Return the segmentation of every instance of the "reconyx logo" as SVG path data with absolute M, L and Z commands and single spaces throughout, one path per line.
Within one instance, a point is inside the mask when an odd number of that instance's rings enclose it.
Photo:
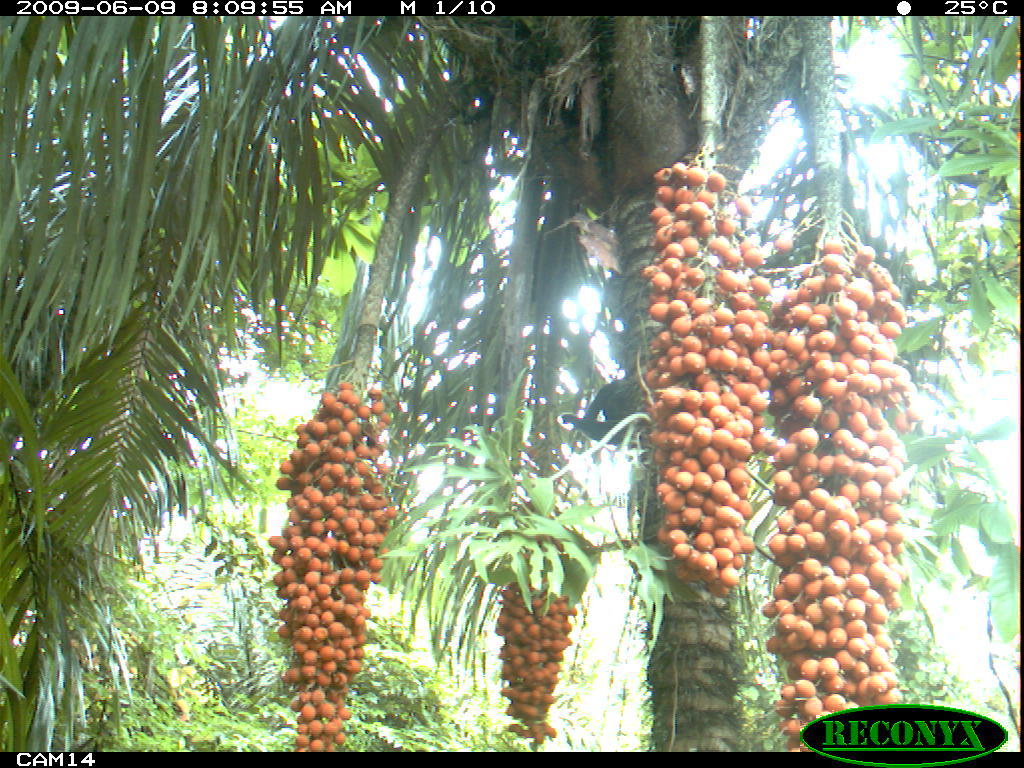
M 938 766 L 974 760 L 997 749 L 1007 741 L 1008 733 L 1003 727 L 991 719 L 971 712 L 945 707 L 921 705 L 893 705 L 889 706 L 871 706 L 842 710 L 820 718 L 808 724 L 802 731 L 802 740 L 811 750 L 840 761 L 871 766 Z

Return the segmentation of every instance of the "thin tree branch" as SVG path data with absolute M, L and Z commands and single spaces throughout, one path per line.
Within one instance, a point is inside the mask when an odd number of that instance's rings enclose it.
M 368 380 L 381 323 L 385 293 L 392 274 L 392 266 L 397 254 L 402 227 L 420 183 L 431 151 L 444 128 L 448 127 L 449 120 L 441 119 L 428 129 L 409 154 L 397 182 L 390 191 L 388 206 L 376 246 L 368 284 L 356 332 L 350 363 L 349 380 L 356 392 L 362 392 Z
M 992 605 L 990 599 L 987 611 L 987 624 L 988 646 L 987 660 L 989 668 L 996 680 L 999 688 L 1006 702 L 1008 713 L 1016 731 L 1018 743 L 1020 739 L 1020 723 L 1017 710 L 1015 710 L 1013 697 L 996 669 L 992 647 L 994 641 L 993 634 L 994 626 L 992 618 Z

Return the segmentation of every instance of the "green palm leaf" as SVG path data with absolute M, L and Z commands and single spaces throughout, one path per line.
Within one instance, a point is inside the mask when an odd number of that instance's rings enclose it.
M 202 462 L 225 464 L 218 355 L 237 344 L 234 310 L 243 300 L 261 314 L 300 301 L 337 241 L 336 211 L 365 204 L 366 194 L 333 204 L 325 147 L 338 130 L 327 131 L 322 94 L 343 91 L 355 75 L 333 67 L 330 52 L 340 50 L 339 28 L 297 19 L 275 26 L 262 19 L 116 19 L 104 24 L 89 19 L 17 17 L 0 21 L 0 167 L 11 201 L 0 215 L 0 432 L 5 446 L 0 487 L 0 550 L 6 567 L 0 582 L 4 650 L 0 658 L 0 739 L 7 749 L 70 748 L 79 700 L 82 647 L 96 648 L 115 669 L 117 644 L 103 606 L 105 558 L 134 550 L 140 537 L 156 530 L 167 514 L 189 509 L 184 469 Z M 72 729 L 54 734 L 57 721 Z

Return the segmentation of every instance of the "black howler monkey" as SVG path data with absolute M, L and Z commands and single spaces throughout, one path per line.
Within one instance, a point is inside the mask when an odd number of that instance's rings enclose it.
M 637 411 L 635 376 L 629 376 L 625 378 L 607 383 L 598 390 L 589 404 L 583 417 L 579 417 L 572 414 L 562 414 L 559 419 L 567 426 L 577 429 L 594 441 L 601 441 L 613 427 Z M 620 445 L 627 430 L 623 430 L 614 436 L 609 442 L 614 445 Z

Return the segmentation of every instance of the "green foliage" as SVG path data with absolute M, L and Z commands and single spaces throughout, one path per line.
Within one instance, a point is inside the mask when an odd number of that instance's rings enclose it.
M 962 679 L 950 664 L 930 625 L 923 621 L 921 612 L 902 611 L 891 617 L 888 626 L 901 672 L 906 702 L 938 705 L 959 706 L 970 709 L 981 704 L 970 685 Z
M 999 682 L 995 677 L 980 684 L 977 680 L 969 681 L 958 671 L 941 639 L 942 627 L 934 625 L 928 611 L 908 611 L 904 610 L 890 617 L 888 624 L 901 671 L 906 703 L 919 703 L 959 707 L 990 717 L 1001 723 L 1012 736 L 1003 750 L 1019 750 L 1013 712 L 1009 710 L 1006 691 L 1001 691 Z
M 623 550 L 623 556 L 632 568 L 636 578 L 637 597 L 644 609 L 644 614 L 650 619 L 650 631 L 653 638 L 658 636 L 663 618 L 663 607 L 666 599 L 673 599 L 677 594 L 683 595 L 689 587 L 676 583 L 669 587 L 669 577 L 667 572 L 666 557 L 652 547 L 640 541 L 636 541 Z
M 280 474 L 279 468 L 282 461 L 294 447 L 296 420 L 304 417 L 316 401 L 316 383 L 302 379 L 288 381 L 278 377 L 255 374 L 231 399 L 232 434 L 239 473 L 223 476 L 221 480 L 237 507 L 258 519 L 257 532 L 269 532 L 268 511 L 281 506 L 287 497 L 275 484 Z M 194 504 L 199 505 L 200 499 L 195 499 Z M 300 416 L 288 415 L 287 411 Z
M 321 284 L 336 295 L 343 296 L 351 290 L 355 277 L 355 263 L 357 259 L 367 263 L 372 262 L 375 244 L 378 238 L 389 195 L 387 191 L 380 191 L 380 173 L 373 161 L 367 144 L 359 142 L 354 151 L 349 151 L 346 140 L 341 140 L 331 147 L 330 167 L 334 177 L 332 182 L 337 191 L 338 215 L 345 215 L 345 225 L 340 231 L 336 250 L 321 273 Z
M 874 28 L 899 46 L 906 68 L 902 91 L 893 103 L 849 104 L 844 120 L 849 172 L 848 210 L 861 237 L 873 244 L 900 287 L 910 323 L 896 344 L 920 392 L 915 406 L 925 418 L 922 428 L 906 437 L 911 482 L 907 510 L 916 528 L 907 546 L 915 583 L 941 578 L 950 589 L 958 587 L 945 565 L 956 565 L 964 583 L 988 590 L 998 635 L 1010 643 L 1019 631 L 1019 520 L 1004 489 L 1008 484 L 985 455 L 988 441 L 1012 439 L 1019 430 L 1019 418 L 1006 418 L 978 429 L 969 428 L 988 395 L 985 389 L 996 373 L 1019 378 L 1020 336 L 1019 17 L 944 17 L 846 19 L 840 46 L 851 47 L 865 26 Z M 809 161 L 805 158 L 782 170 L 767 196 L 775 198 L 774 216 L 780 217 Z M 890 167 L 871 161 L 882 143 L 893 150 Z M 907 588 L 905 598 L 913 602 L 917 591 Z
M 490 625 L 495 589 L 516 580 L 524 595 L 539 594 L 550 600 L 565 594 L 572 604 L 578 601 L 592 575 L 598 551 L 578 529 L 596 530 L 587 520 L 600 510 L 585 503 L 558 510 L 555 495 L 567 493 L 567 483 L 556 486 L 556 477 L 536 477 L 524 461 L 532 423 L 532 412 L 508 398 L 504 414 L 492 430 L 470 425 L 467 440 L 449 438 L 436 448 L 449 449 L 437 459 L 418 461 L 408 469 L 409 474 L 436 473 L 442 486 L 423 501 L 416 501 L 388 540 L 399 545 L 386 556 L 385 583 L 399 584 L 414 605 L 426 608 L 436 653 L 440 656 L 451 650 L 468 662 L 476 654 L 476 637 Z
M 778 578 L 778 568 L 769 561 L 762 559 L 753 559 L 736 589 L 736 596 L 730 607 L 738 629 L 736 633 L 736 654 L 742 670 L 737 676 L 738 683 L 739 723 L 737 729 L 744 736 L 743 749 L 755 752 L 777 752 L 784 749 L 785 739 L 778 725 L 779 719 L 775 709 L 780 687 L 785 678 L 779 657 L 766 651 L 764 639 L 775 633 L 774 621 L 764 616 L 761 610 L 765 595 L 769 595 Z
M 1006 495 L 994 467 L 980 448 L 980 444 L 1000 437 L 1016 426 L 1007 418 L 972 431 L 963 425 L 952 425 L 938 435 L 911 438 L 907 443 L 908 458 L 914 467 L 917 491 L 908 506 L 908 512 L 923 530 L 907 543 L 907 559 L 914 571 L 916 579 L 924 581 L 944 580 L 952 587 L 949 571 L 944 571 L 939 553 L 950 552 L 955 566 L 968 585 L 979 586 L 989 593 L 995 627 L 1003 641 L 1009 641 L 1019 632 L 1020 556 L 1015 543 L 1019 524 L 1010 513 Z M 968 556 L 967 551 L 978 551 L 964 540 L 969 533 L 971 542 L 979 541 L 986 557 Z M 913 599 L 913 592 L 907 589 L 907 596 Z
M 337 383 L 338 361 L 332 366 L 330 361 L 344 332 L 344 321 L 347 316 L 351 325 L 352 312 L 346 313 L 350 300 L 355 299 L 355 311 L 360 309 L 362 267 L 372 262 L 375 243 L 379 236 L 389 193 L 381 190 L 380 172 L 374 164 L 366 144 L 360 142 L 352 151 L 348 139 L 343 136 L 331 142 L 327 154 L 330 179 L 331 218 L 337 222 L 336 236 L 332 248 L 324 261 L 314 286 L 302 296 L 296 298 L 291 307 L 276 303 L 271 317 L 261 316 L 254 309 L 244 335 L 261 351 L 260 362 L 268 370 L 291 378 L 302 377 L 313 381 Z M 331 121 L 325 121 L 324 126 L 331 129 Z
M 292 695 L 281 682 L 287 652 L 272 629 L 278 600 L 269 579 L 272 568 L 263 545 L 252 533 L 252 519 L 236 521 L 209 514 L 195 523 L 192 534 L 166 556 L 144 566 L 114 566 L 110 584 L 117 596 L 113 620 L 124 648 L 122 663 L 112 670 L 90 659 L 84 681 L 84 696 L 89 702 L 78 743 L 83 749 L 115 751 L 209 751 L 242 752 L 290 750 L 294 739 L 294 714 L 288 706 Z M 451 678 L 415 648 L 406 620 L 377 595 L 364 664 L 348 700 L 353 717 L 347 725 L 349 751 L 506 751 L 519 749 L 514 739 L 503 731 L 496 704 Z M 116 679 L 119 674 L 129 681 L 128 687 Z
M 288 748 L 291 738 L 287 695 L 279 681 L 284 659 L 264 627 L 272 596 L 265 579 L 252 569 L 214 576 L 218 564 L 201 554 L 198 541 L 177 548 L 169 561 L 143 566 L 118 565 L 113 568 L 117 594 L 113 619 L 125 649 L 122 668 L 116 671 L 128 680 L 125 686 L 108 669 L 94 665 L 84 680 L 86 698 L 90 701 L 80 743 L 89 749 L 116 751 L 274 751 Z
M 425 123 L 454 113 L 448 98 L 469 102 L 464 57 L 411 20 L 383 21 L 153 20 L 91 21 L 55 18 L 0 21 L 1 156 L 12 199 L 0 221 L 0 420 L 0 609 L 0 738 L 9 749 L 72 747 L 82 732 L 97 748 L 190 750 L 283 748 L 290 740 L 277 672 L 283 661 L 265 635 L 274 606 L 261 541 L 280 447 L 257 436 L 278 431 L 243 408 L 236 423 L 254 434 L 237 440 L 249 486 L 233 485 L 241 504 L 260 515 L 260 524 L 215 516 L 223 474 L 197 472 L 197 464 L 222 460 L 221 351 L 255 343 L 267 368 L 320 380 L 331 328 L 356 328 L 360 264 L 368 261 L 387 195 Z M 959 566 L 963 581 L 989 590 L 994 624 L 1009 637 L 1019 617 L 1019 532 L 982 447 L 1012 431 L 1007 422 L 970 432 L 949 428 L 968 413 L 959 375 L 1019 357 L 1019 104 L 1013 88 L 1019 19 L 917 17 L 880 23 L 904 39 L 910 86 L 900 104 L 850 112 L 848 158 L 864 178 L 867 141 L 892 141 L 917 152 L 893 178 L 864 182 L 889 213 L 864 229 L 903 237 L 911 251 L 885 260 L 897 275 L 913 320 L 899 347 L 940 418 L 908 442 L 917 473 L 911 510 L 924 532 L 910 542 L 920 578 L 953 579 L 938 561 Z M 405 427 L 412 446 L 462 432 L 467 419 L 488 422 L 484 398 L 510 398 L 501 366 L 513 300 L 505 257 L 487 226 L 496 166 L 480 162 L 490 148 L 501 167 L 528 180 L 540 166 L 525 161 L 536 142 L 507 115 L 538 113 L 482 93 L 477 106 L 447 127 L 403 232 L 381 357 L 409 396 Z M 472 646 L 488 619 L 487 584 L 512 581 L 582 593 L 604 537 L 586 503 L 562 509 L 565 479 L 540 476 L 518 452 L 530 430 L 521 423 L 508 440 L 477 429 L 440 468 L 443 490 L 415 510 L 408 547 L 427 556 L 405 573 L 446 629 L 433 639 L 440 648 Z M 453 721 L 445 707 L 453 700 L 476 712 L 382 623 L 354 705 L 353 747 L 371 749 L 506 748 L 490 734 L 489 714 Z M 565 204 L 578 196 L 555 176 L 522 183 L 547 201 L 521 217 L 535 242 L 538 328 L 531 342 L 539 395 L 548 399 L 534 414 L 549 434 L 558 372 L 583 383 L 594 367 L 589 335 L 567 332 L 556 303 L 597 279 L 570 257 Z M 196 506 L 202 540 L 174 554 L 171 563 L 195 578 L 184 603 L 164 590 L 169 572 L 132 572 L 118 561 L 174 514 Z M 443 241 L 423 321 L 412 334 L 404 312 L 425 275 L 409 268 L 424 226 Z M 628 553 L 649 615 L 665 594 L 653 552 L 637 545 Z M 748 727 L 765 734 L 765 688 L 743 687 Z M 762 657 L 744 645 L 756 681 L 771 677 Z M 930 662 L 910 643 L 900 665 Z M 749 637 L 767 634 L 755 619 Z
M 364 667 L 354 681 L 348 703 L 354 717 L 347 723 L 346 750 L 365 752 L 424 751 L 437 752 L 470 751 L 522 751 L 521 742 L 505 730 L 495 703 L 487 701 L 481 690 L 474 691 L 458 685 L 424 654 L 416 651 L 405 616 L 381 613 L 374 609 L 374 615 L 368 622 L 368 640 Z
M 275 308 L 272 318 L 266 319 L 253 315 L 245 332 L 246 338 L 257 347 L 259 363 L 269 372 L 293 380 L 303 379 L 320 382 L 326 377 L 329 358 L 334 347 L 338 321 L 344 306 L 342 296 L 318 286 L 299 305 L 297 313 L 286 307 Z
M 283 720 L 287 713 L 284 709 L 274 718 L 269 718 L 253 709 L 231 710 L 211 694 L 201 690 L 186 690 L 176 706 L 169 707 L 158 699 L 139 697 L 131 702 L 121 718 L 122 729 L 118 737 L 110 739 L 102 748 L 106 751 L 163 752 L 272 752 L 289 750 L 292 740 L 291 730 Z
M 53 733 L 57 719 L 74 728 L 83 672 L 67 645 L 73 637 L 116 662 L 106 613 L 105 560 L 136 550 L 140 538 L 158 529 L 166 513 L 189 507 L 188 467 L 225 460 L 217 444 L 224 424 L 218 354 L 238 347 L 236 308 L 243 303 L 263 311 L 289 302 L 316 277 L 337 238 L 321 147 L 338 136 L 315 122 L 323 110 L 319 94 L 351 79 L 335 58 L 315 52 L 331 45 L 333 32 L 319 22 L 272 25 L 268 19 L 118 19 L 107 25 L 84 19 L 11 17 L 0 21 L 0 98 L 6 118 L 0 126 L 0 155 L 9 195 L 0 224 L 0 444 L 6 446 L 0 460 L 0 605 L 5 619 L 0 639 L 0 742 L 9 749 L 68 749 L 74 732 Z
M 662 600 L 666 594 L 663 557 L 636 539 L 637 520 L 620 535 L 613 519 L 618 511 L 588 504 L 564 470 L 551 477 L 540 477 L 532 463 L 532 411 L 507 398 L 504 411 L 491 430 L 470 425 L 466 439 L 449 439 L 406 467 L 406 474 L 432 485 L 428 472 L 432 472 L 440 487 L 422 498 L 414 498 L 392 541 L 400 546 L 386 557 L 385 581 L 400 584 L 414 609 L 424 608 L 435 655 L 479 672 L 488 662 L 483 649 L 494 645 L 495 606 L 492 597 L 499 587 L 514 581 L 523 589 L 549 596 L 567 594 L 574 604 L 587 594 L 570 660 L 567 655 L 550 719 L 559 734 L 551 749 L 594 750 L 642 746 L 644 742 L 642 678 L 644 635 L 637 627 L 659 622 Z M 603 577 L 595 575 L 602 553 L 602 558 Z M 619 468 L 627 472 L 632 468 L 624 459 Z

